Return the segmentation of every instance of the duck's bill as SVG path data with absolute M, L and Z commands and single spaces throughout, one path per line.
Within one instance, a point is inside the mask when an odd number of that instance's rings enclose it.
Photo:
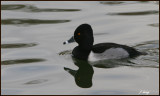
M 62 43 L 65 44 L 71 43 L 75 42 L 74 37 L 73 35 L 70 39 Z

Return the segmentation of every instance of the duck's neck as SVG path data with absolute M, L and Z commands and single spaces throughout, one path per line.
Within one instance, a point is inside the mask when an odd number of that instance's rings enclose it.
M 87 44 L 85 45 L 78 45 L 79 49 L 83 51 L 91 51 L 92 49 L 92 45 L 90 44 L 91 45 Z

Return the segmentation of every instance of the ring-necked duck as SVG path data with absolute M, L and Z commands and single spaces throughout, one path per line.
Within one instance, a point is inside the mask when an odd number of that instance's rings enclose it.
M 130 58 L 138 56 L 143 54 L 144 53 L 140 52 L 133 48 L 125 45 L 122 45 L 114 43 L 101 43 L 93 45 L 94 39 L 93 35 L 93 31 L 90 25 L 88 24 L 83 24 L 79 26 L 78 27 L 75 31 L 73 36 L 68 40 L 63 43 L 64 44 L 70 43 L 76 41 L 78 44 L 79 45 L 75 47 L 72 52 L 72 56 L 78 59 L 85 60 L 93 61 L 97 60 L 112 59 L 118 59 L 130 57 Z

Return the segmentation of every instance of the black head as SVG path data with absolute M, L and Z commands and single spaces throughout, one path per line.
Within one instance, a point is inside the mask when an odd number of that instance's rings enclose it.
M 78 26 L 74 33 L 74 37 L 75 41 L 79 44 L 80 48 L 84 49 L 85 50 L 90 50 L 90 49 L 92 46 L 94 41 L 93 32 L 93 31 L 90 25 L 88 24 L 83 24 L 79 26 Z

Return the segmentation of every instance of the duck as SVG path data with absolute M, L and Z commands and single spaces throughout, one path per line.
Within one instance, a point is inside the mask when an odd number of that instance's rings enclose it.
M 91 25 L 86 23 L 78 26 L 74 32 L 74 36 L 73 36 L 68 40 L 62 43 L 65 44 L 63 45 L 68 44 L 73 42 L 77 42 L 78 44 L 72 51 L 72 57 L 76 58 L 77 59 L 88 61 L 92 61 L 114 59 L 132 58 L 136 57 L 140 55 L 144 55 L 145 53 L 139 51 L 132 47 L 130 47 L 126 45 L 119 44 L 108 42 L 100 43 L 93 45 L 94 41 L 93 31 Z

